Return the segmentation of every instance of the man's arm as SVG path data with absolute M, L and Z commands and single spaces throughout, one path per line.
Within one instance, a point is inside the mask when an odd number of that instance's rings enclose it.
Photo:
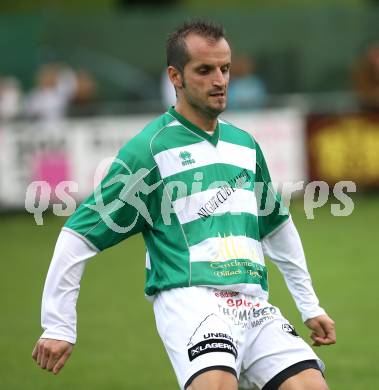
M 319 306 L 319 302 L 312 285 L 311 278 L 307 268 L 305 257 L 301 241 L 296 228 L 290 217 L 286 222 L 282 223 L 278 228 L 262 240 L 263 251 L 277 266 L 283 275 L 287 285 L 292 295 L 305 323 L 312 331 L 311 337 L 315 346 L 331 344 L 335 344 L 336 340 L 334 322 L 327 316 L 324 310 Z
M 137 193 L 138 199 L 148 207 L 149 203 L 148 195 L 142 192 L 136 184 L 142 184 L 151 185 L 157 182 L 154 169 L 155 163 L 147 147 L 149 139 L 135 137 L 122 147 L 112 164 L 106 176 L 92 194 L 84 201 L 67 221 L 58 239 L 46 281 L 42 301 L 42 325 L 44 331 L 33 352 L 32 356 L 41 367 L 57 373 L 67 359 L 76 340 L 76 302 L 78 297 L 81 277 L 87 260 L 98 252 L 104 250 L 145 229 L 148 224 L 144 217 L 134 205 L 129 203 L 125 194 L 132 193 Z
M 66 230 L 62 230 L 58 238 L 47 276 L 44 289 L 42 301 L 41 320 L 44 331 L 41 337 L 37 342 L 32 354 L 33 358 L 40 367 L 57 374 L 68 358 L 76 341 L 76 304 L 80 287 L 80 282 L 85 266 L 86 261 L 91 257 L 96 255 L 97 251 L 76 234 Z

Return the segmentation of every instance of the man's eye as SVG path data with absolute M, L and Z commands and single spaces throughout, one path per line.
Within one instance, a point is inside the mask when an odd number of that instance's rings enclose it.
M 200 68 L 199 71 L 200 74 L 204 75 L 208 73 L 210 71 L 206 68 Z

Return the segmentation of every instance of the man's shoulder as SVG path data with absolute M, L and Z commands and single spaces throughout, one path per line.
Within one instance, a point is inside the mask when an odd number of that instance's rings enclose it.
M 229 122 L 224 119 L 219 119 L 220 131 L 220 138 L 222 141 L 234 143 L 243 146 L 248 147 L 252 149 L 256 149 L 257 143 L 253 135 L 249 132 L 240 128 L 237 126 Z
M 142 130 L 123 145 L 120 151 L 121 154 L 130 154 L 143 158 L 144 155 L 151 156 L 151 145 L 156 137 L 170 125 L 175 119 L 166 112 L 148 123 L 145 126 Z
M 167 112 L 166 112 L 154 119 L 146 125 L 140 133 L 140 137 L 145 137 L 149 139 L 153 138 L 168 127 L 174 122 L 177 120 L 171 115 Z
M 175 118 L 174 118 L 166 112 L 147 123 L 143 129 L 128 142 L 136 142 L 142 144 L 150 144 L 154 138 L 167 128 L 171 123 L 175 121 Z

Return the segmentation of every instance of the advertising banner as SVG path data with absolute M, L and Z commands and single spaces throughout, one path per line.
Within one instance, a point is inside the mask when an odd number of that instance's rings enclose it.
M 379 187 L 379 115 L 369 114 L 329 114 L 327 115 L 310 115 L 307 119 L 307 153 L 309 160 L 309 172 L 310 180 L 323 180 L 331 184 L 344 180 L 349 180 L 355 182 L 358 188 L 366 188 Z
M 44 183 L 44 189 L 48 188 L 50 204 L 63 198 L 58 193 L 66 192 L 77 201 L 81 201 L 92 192 L 121 146 L 145 127 L 155 117 L 147 115 L 121 117 L 107 117 L 88 119 L 63 120 L 56 122 L 26 122 L 22 121 L 10 123 L 0 126 L 0 208 L 23 208 L 25 204 L 25 197 L 28 186 L 33 182 L 37 183 L 34 191 L 39 191 L 38 183 Z M 304 149 L 303 119 L 300 113 L 293 111 L 276 111 L 230 113 L 225 115 L 225 119 L 230 121 L 245 130 L 252 133 L 260 143 L 271 171 L 273 182 L 306 180 L 306 171 Z
M 229 121 L 244 130 L 250 132 L 259 143 L 264 154 L 271 174 L 272 182 L 281 183 L 288 181 L 294 182 L 303 181 L 307 181 L 307 158 L 305 154 L 305 126 L 304 115 L 301 111 L 287 109 L 285 110 L 275 110 L 255 112 L 235 112 L 224 116 Z

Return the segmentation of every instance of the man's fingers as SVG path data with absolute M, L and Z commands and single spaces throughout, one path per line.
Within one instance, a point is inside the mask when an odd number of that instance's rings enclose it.
M 313 346 L 317 346 L 316 347 L 323 345 L 323 341 L 324 339 L 318 336 L 314 333 L 311 334 L 311 338 L 313 341 Z
M 309 319 L 305 322 L 308 327 L 312 330 L 311 337 L 314 343 L 313 346 L 328 345 L 336 343 L 336 338 L 335 325 L 333 320 L 326 315 L 321 315 L 316 317 Z
M 326 332 L 325 332 L 323 327 L 319 324 L 318 323 L 314 326 L 313 330 L 316 336 L 323 338 L 326 337 Z
M 336 341 L 335 334 L 336 333 L 328 334 L 324 337 L 321 337 L 316 334 L 317 333 L 312 333 L 311 336 L 311 338 L 314 342 L 313 346 L 317 346 L 326 345 L 335 344 Z
M 73 348 L 73 344 L 65 341 L 50 339 L 40 339 L 37 343 L 32 353 L 32 357 L 36 360 L 38 365 L 43 369 L 47 369 L 49 371 L 53 371 L 56 375 L 63 366 L 67 359 L 70 355 Z
M 327 338 L 322 339 L 318 338 L 319 339 L 314 340 L 313 346 L 329 345 L 334 344 L 335 344 L 335 341 L 331 339 Z
M 55 375 L 59 373 L 59 372 L 63 367 L 65 363 L 69 357 L 71 353 L 70 349 L 69 351 L 68 349 L 60 358 L 55 364 L 52 370 Z
M 332 323 L 326 325 L 325 327 L 326 331 L 326 337 L 328 340 L 328 344 L 332 344 L 336 343 L 336 334 L 334 322 L 330 322 Z
M 318 347 L 322 345 L 323 344 L 322 342 L 322 338 L 318 336 L 315 332 L 312 332 L 311 336 L 310 336 L 313 341 L 313 344 L 311 345 Z
M 40 367 L 41 366 L 41 362 L 43 354 L 43 350 L 44 348 L 42 342 L 39 342 L 37 348 L 37 363 Z
M 48 371 L 52 371 L 53 367 L 54 367 L 61 356 L 61 354 L 55 353 L 51 353 L 47 362 L 46 368 Z
M 333 336 L 334 335 L 329 335 L 323 339 L 323 344 L 326 345 L 334 344 L 336 343 L 336 339 L 335 335 Z
M 320 324 L 323 330 L 324 334 L 321 338 L 324 345 L 328 345 L 333 344 L 336 342 L 336 335 L 334 323 L 333 321 L 329 319 L 329 321 L 321 321 Z
M 47 348 L 43 348 L 43 350 L 42 354 L 40 367 L 43 369 L 45 369 L 48 361 L 51 355 L 51 353 Z
M 33 350 L 32 354 L 32 358 L 36 361 L 37 361 L 38 351 L 38 344 L 37 342 Z

